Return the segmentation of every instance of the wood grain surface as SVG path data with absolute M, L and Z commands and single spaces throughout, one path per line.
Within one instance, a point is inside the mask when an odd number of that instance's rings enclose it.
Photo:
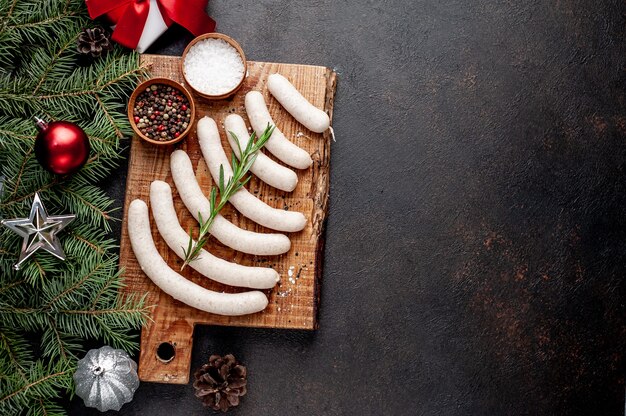
M 212 102 L 196 96 L 196 121 L 207 115 L 215 119 L 220 129 L 222 143 L 227 154 L 232 153 L 223 129 L 223 120 L 228 114 L 237 113 L 248 123 L 243 103 L 245 94 L 252 89 L 263 92 L 274 120 L 286 136 L 311 154 L 314 162 L 312 168 L 298 171 L 298 186 L 292 193 L 285 193 L 263 183 L 254 176 L 247 186 L 249 191 L 271 206 L 303 212 L 309 220 L 303 231 L 289 234 L 292 244 L 291 250 L 283 256 L 251 256 L 229 249 L 212 238 L 206 248 L 216 256 L 245 265 L 275 268 L 282 280 L 272 291 L 266 291 L 270 305 L 261 313 L 240 317 L 226 317 L 202 312 L 187 306 L 160 291 L 142 272 L 132 251 L 128 237 L 126 215 L 123 221 L 120 255 L 120 266 L 124 268 L 128 286 L 125 290 L 130 293 L 148 293 L 147 304 L 155 305 L 151 321 L 142 329 L 139 374 L 141 380 L 148 381 L 181 384 L 188 383 L 189 377 L 193 332 L 195 324 L 316 330 L 323 249 L 323 234 L 329 191 L 330 133 L 318 134 L 309 131 L 292 118 L 265 89 L 267 75 L 277 72 L 285 75 L 317 108 L 323 108 L 332 116 L 336 74 L 328 68 L 315 66 L 254 62 L 249 62 L 249 73 L 242 89 L 230 99 Z M 124 209 L 125 215 L 131 200 L 139 198 L 149 204 L 149 185 L 154 180 L 163 180 L 171 184 L 179 222 L 186 229 L 198 226 L 179 198 L 170 173 L 169 156 L 174 149 L 184 149 L 192 160 L 198 181 L 207 196 L 213 184 L 199 147 L 195 126 L 188 138 L 177 145 L 156 147 L 134 137 L 132 141 Z M 151 75 L 183 81 L 179 70 L 179 57 L 143 55 L 141 60 L 151 66 Z M 160 236 L 151 216 L 153 238 L 160 253 L 172 269 L 179 271 L 182 262 L 166 245 Z M 246 290 L 226 286 L 210 280 L 187 267 L 182 274 L 194 282 L 208 289 L 226 292 L 236 292 Z M 223 216 L 242 228 L 259 232 L 273 232 L 241 216 L 229 204 L 223 211 Z M 175 358 L 167 363 L 157 357 L 156 350 L 163 343 L 171 343 L 175 348 Z

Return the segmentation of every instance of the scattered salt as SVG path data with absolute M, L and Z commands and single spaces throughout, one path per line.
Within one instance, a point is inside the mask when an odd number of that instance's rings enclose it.
M 281 297 L 285 297 L 289 295 L 291 292 L 292 291 L 290 287 L 288 290 L 284 291 L 279 291 L 277 292 L 277 296 Z
M 186 78 L 190 85 L 199 92 L 210 95 L 218 95 L 227 93 L 236 87 L 242 79 L 244 75 L 244 67 L 242 59 L 237 50 L 227 42 L 221 39 L 214 39 L 211 38 L 200 41 L 190 48 L 186 55 L 183 66 Z

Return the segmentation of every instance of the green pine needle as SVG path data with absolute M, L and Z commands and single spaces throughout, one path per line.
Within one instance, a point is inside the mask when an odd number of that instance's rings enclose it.
M 21 239 L 5 227 L 0 227 L 0 415 L 61 415 L 66 413 L 58 404 L 58 398 L 74 389 L 72 375 L 78 358 L 84 354 L 86 340 L 94 340 L 133 352 L 138 350 L 137 331 L 148 318 L 150 309 L 146 304 L 145 296 L 123 296 L 121 290 L 124 286 L 123 272 L 118 269 L 117 244 L 108 235 L 110 221 L 115 219 L 117 203 L 105 194 L 100 185 L 121 160 L 122 141 L 132 133 L 126 114 L 126 103 L 129 95 L 147 70 L 139 64 L 139 55 L 116 47 L 106 56 L 86 66 L 80 64 L 76 44 L 77 36 L 83 29 L 95 25 L 87 16 L 84 0 L 0 0 L 0 177 L 4 180 L 0 193 L 0 218 L 16 218 L 28 215 L 35 192 L 39 192 L 50 215 L 73 213 L 78 217 L 59 235 L 67 260 L 61 261 L 46 253 L 37 253 L 18 273 L 11 268 L 19 254 Z M 33 116 L 54 120 L 65 120 L 78 123 L 89 137 L 92 150 L 87 165 L 70 177 L 55 176 L 43 169 L 34 157 L 33 146 L 37 131 L 32 121 Z

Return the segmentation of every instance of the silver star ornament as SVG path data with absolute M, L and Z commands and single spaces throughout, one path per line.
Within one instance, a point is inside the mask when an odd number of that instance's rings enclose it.
M 14 266 L 14 270 L 19 270 L 23 263 L 36 252 L 40 249 L 45 250 L 61 260 L 65 260 L 65 255 L 56 234 L 58 233 L 77 217 L 71 214 L 69 215 L 49 216 L 37 192 L 35 194 L 31 208 L 29 218 L 22 218 L 6 220 L 2 220 L 0 223 L 15 232 L 23 238 L 20 255 L 18 261 Z

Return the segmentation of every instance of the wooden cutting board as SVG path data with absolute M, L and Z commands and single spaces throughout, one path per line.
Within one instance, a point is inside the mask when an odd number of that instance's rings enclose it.
M 215 255 L 240 264 L 273 268 L 281 275 L 281 281 L 274 289 L 266 291 L 270 305 L 261 313 L 240 317 L 227 317 L 202 312 L 187 306 L 160 291 L 142 272 L 132 251 L 127 231 L 126 212 L 131 201 L 138 198 L 149 204 L 149 188 L 152 180 L 165 180 L 172 188 L 178 219 L 185 230 L 192 226 L 197 230 L 197 224 L 180 199 L 172 180 L 169 165 L 169 155 L 176 149 L 184 149 L 191 158 L 199 182 L 207 196 L 213 184 L 199 147 L 195 130 L 181 143 L 167 147 L 158 147 L 133 137 L 128 172 L 119 265 L 125 269 L 128 293 L 148 293 L 147 304 L 155 305 L 150 322 L 142 328 L 139 364 L 139 378 L 144 381 L 184 384 L 189 381 L 193 332 L 195 324 L 316 330 L 324 242 L 323 235 L 329 192 L 329 166 L 331 137 L 329 133 L 320 134 L 312 133 L 293 119 L 267 91 L 265 85 L 268 74 L 277 72 L 286 76 L 307 99 L 319 108 L 325 109 L 332 117 L 333 101 L 336 84 L 336 74 L 328 68 L 315 66 L 254 62 L 248 62 L 248 76 L 242 89 L 231 99 L 212 102 L 196 96 L 196 121 L 206 115 L 215 119 L 221 130 L 223 146 L 228 156 L 231 151 L 223 129 L 223 120 L 228 114 L 235 113 L 241 115 L 249 126 L 244 107 L 244 95 L 251 90 L 258 90 L 264 94 L 274 121 L 286 136 L 311 154 L 314 162 L 310 169 L 297 171 L 299 181 L 296 189 L 289 194 L 268 186 L 254 176 L 247 186 L 248 190 L 271 206 L 299 211 L 305 214 L 309 221 L 304 231 L 289 234 L 292 244 L 291 251 L 281 256 L 253 256 L 234 251 L 212 239 L 206 248 Z M 180 58 L 154 55 L 142 55 L 142 61 L 150 65 L 150 75 L 170 78 L 182 82 L 179 66 Z M 182 262 L 166 245 L 160 236 L 151 216 L 153 238 L 160 253 L 173 270 L 179 271 Z M 188 267 L 181 273 L 192 281 L 210 290 L 232 292 L 244 291 L 211 281 Z M 273 232 L 245 218 L 229 205 L 221 213 L 230 221 L 242 228 L 259 232 Z M 167 360 L 173 351 L 174 355 L 171 361 Z

